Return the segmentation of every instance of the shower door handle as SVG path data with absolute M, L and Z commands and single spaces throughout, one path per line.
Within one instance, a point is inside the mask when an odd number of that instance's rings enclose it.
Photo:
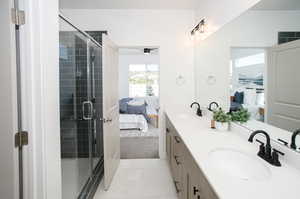
M 92 120 L 93 118 L 93 103 L 90 101 L 84 101 L 82 104 L 82 112 L 83 120 Z M 88 106 L 88 108 L 89 106 L 88 111 L 86 111 L 86 107 Z M 87 114 L 85 113 L 87 112 Z

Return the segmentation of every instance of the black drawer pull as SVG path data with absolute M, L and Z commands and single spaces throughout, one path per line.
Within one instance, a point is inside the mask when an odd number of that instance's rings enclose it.
M 179 162 L 177 158 L 180 157 L 175 155 L 174 158 L 177 165 L 180 165 L 181 164 L 180 161 Z
M 174 136 L 175 141 L 178 143 L 180 143 L 180 138 L 178 136 Z
M 170 132 L 169 128 L 166 128 L 166 132 L 169 133 Z
M 199 195 L 198 194 L 197 199 L 201 199 L 201 196 Z
M 176 186 L 180 183 L 178 181 L 174 181 L 174 183 L 177 195 L 181 190 Z

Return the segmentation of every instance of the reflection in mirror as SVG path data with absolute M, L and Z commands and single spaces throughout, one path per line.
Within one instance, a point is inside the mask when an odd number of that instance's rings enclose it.
M 195 58 L 197 78 L 197 100 L 202 104 L 208 105 L 211 101 L 217 101 L 223 109 L 236 109 L 240 107 L 244 107 L 248 109 L 251 114 L 251 119 L 242 125 L 251 130 L 264 130 L 269 133 L 272 139 L 278 141 L 278 139 L 286 141 L 288 146 L 291 146 L 292 132 L 300 128 L 300 64 L 300 0 L 261 0 L 258 4 L 224 26 L 216 32 L 197 44 L 195 48 Z M 212 84 L 207 84 L 207 74 L 211 74 L 216 81 Z M 296 136 L 296 140 L 297 150 L 300 146 L 300 136 Z M 244 97 L 239 93 L 244 92 Z
M 299 76 L 300 72 L 300 23 L 298 19 L 300 18 L 300 1 L 286 0 L 284 6 L 266 0 L 262 0 L 260 3 L 242 15 L 233 22 L 225 26 L 226 27 L 222 30 L 232 37 L 229 42 L 230 56 L 229 84 L 230 92 L 230 111 L 235 111 L 244 108 L 248 110 L 251 115 L 250 121 L 241 125 L 251 130 L 263 129 L 271 134 L 272 139 L 295 149 L 300 150 L 300 136 L 294 137 L 296 141 L 296 148 L 292 140 L 292 133 L 300 128 L 300 80 Z

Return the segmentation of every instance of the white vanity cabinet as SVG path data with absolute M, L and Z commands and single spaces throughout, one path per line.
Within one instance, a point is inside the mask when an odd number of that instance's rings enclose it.
M 170 167 L 173 179 L 177 194 L 179 199 L 218 199 L 218 198 L 204 176 L 201 170 L 195 162 L 192 156 L 187 148 L 169 119 L 167 117 L 166 122 L 166 145 L 167 157 Z

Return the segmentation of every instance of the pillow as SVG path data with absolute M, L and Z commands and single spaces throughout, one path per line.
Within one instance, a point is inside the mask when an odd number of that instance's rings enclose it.
M 119 101 L 119 109 L 120 113 L 127 113 L 127 102 L 131 101 L 133 98 L 124 98 L 120 100 Z
M 234 97 L 234 102 L 241 104 L 245 103 L 244 102 L 244 92 L 235 92 Z
M 145 104 L 138 106 L 135 105 L 133 106 L 129 104 L 127 106 L 127 113 L 130 114 L 140 114 L 144 115 L 145 119 L 149 122 L 150 119 L 147 114 L 146 109 L 146 104 Z
M 140 106 L 145 104 L 145 100 L 143 99 L 133 99 L 127 103 L 129 104 L 127 105 L 136 106 Z

